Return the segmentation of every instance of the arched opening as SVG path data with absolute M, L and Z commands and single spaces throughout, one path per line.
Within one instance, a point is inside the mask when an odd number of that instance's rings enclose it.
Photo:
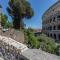
M 56 39 L 56 34 L 54 34 L 54 39 Z
M 58 37 L 60 41 L 60 34 L 58 34 Z
M 58 25 L 58 30 L 60 30 L 60 25 Z

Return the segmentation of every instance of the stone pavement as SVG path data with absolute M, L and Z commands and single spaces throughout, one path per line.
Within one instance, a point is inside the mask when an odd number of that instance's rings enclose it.
M 0 60 L 4 60 L 1 56 L 0 59 Z
M 26 51 L 21 54 L 26 57 L 30 60 L 60 60 L 60 56 L 57 56 L 43 51 L 39 49 L 30 49 Z

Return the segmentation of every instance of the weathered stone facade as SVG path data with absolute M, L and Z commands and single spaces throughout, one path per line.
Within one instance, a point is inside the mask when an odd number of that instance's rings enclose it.
M 60 42 L 60 1 L 57 2 L 52 6 L 43 14 L 42 21 L 42 29 L 43 33 L 44 33 L 48 36 L 53 38 L 58 42 Z

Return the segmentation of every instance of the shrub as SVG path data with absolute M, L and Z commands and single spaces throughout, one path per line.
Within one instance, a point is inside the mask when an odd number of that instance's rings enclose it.
M 36 37 L 34 36 L 33 32 L 32 32 L 29 30 L 25 30 L 25 41 L 27 44 L 29 48 L 39 48 L 40 44 Z
M 42 50 L 47 52 L 50 53 L 58 55 L 60 55 L 59 51 L 60 45 L 60 44 L 56 43 L 54 39 L 51 38 L 46 36 L 47 35 L 41 34 L 40 37 L 35 37 L 32 31 L 30 30 L 26 30 L 24 31 L 25 35 L 25 41 L 27 44 L 29 48 L 38 48 L 42 49 Z
M 43 34 L 42 33 L 38 39 L 40 42 L 40 48 L 45 51 L 51 53 L 55 53 L 55 51 L 56 47 L 57 47 L 54 39 L 50 38 Z
M 55 51 L 57 55 L 59 55 L 60 57 L 60 44 L 58 44 Z

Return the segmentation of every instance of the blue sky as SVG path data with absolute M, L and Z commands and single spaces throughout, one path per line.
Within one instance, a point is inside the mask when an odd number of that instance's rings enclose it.
M 58 0 L 28 0 L 31 4 L 32 7 L 34 11 L 34 16 L 30 19 L 29 20 L 25 19 L 24 21 L 26 25 L 26 27 L 31 27 L 36 29 L 37 28 L 42 28 L 42 16 L 45 11 Z M 1 4 L 3 8 L 2 9 L 3 13 L 5 13 L 9 18 L 10 21 L 11 19 L 8 15 L 7 10 L 6 12 L 6 8 L 8 4 L 8 1 L 10 0 L 0 0 L 0 4 Z

